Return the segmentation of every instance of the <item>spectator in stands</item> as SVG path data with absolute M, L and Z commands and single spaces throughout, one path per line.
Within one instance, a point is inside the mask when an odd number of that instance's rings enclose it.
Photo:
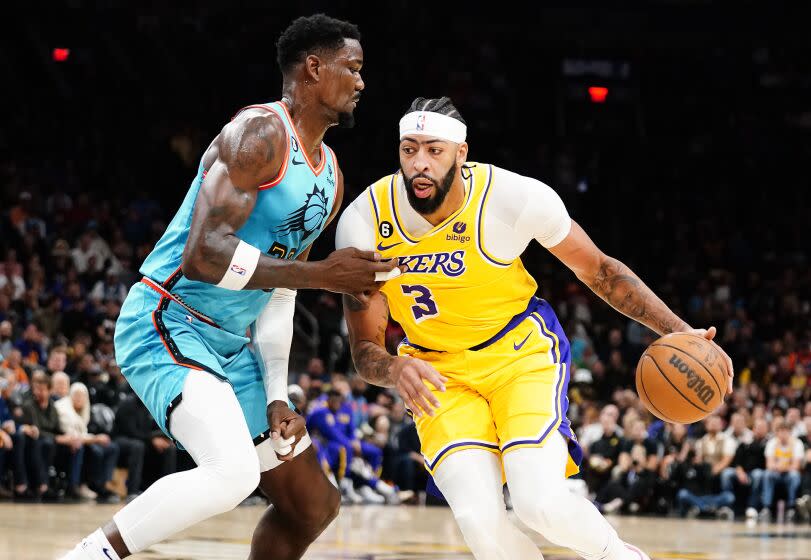
M 307 419 L 307 429 L 323 438 L 326 450 L 332 449 L 344 454 L 348 471 L 354 475 L 354 481 L 348 476 L 340 480 L 341 490 L 346 494 L 352 494 L 346 486 L 357 482 L 359 486 L 358 492 L 368 503 L 382 503 L 387 500 L 392 501 L 396 499 L 396 493 L 393 488 L 378 478 L 382 462 L 382 450 L 374 445 L 356 438 L 352 424 L 352 411 L 345 402 L 344 394 L 338 389 L 333 388 L 328 391 L 326 406 L 315 409 Z
M 0 323 L 0 361 L 5 360 L 10 353 L 14 346 L 12 337 L 13 333 L 12 323 L 7 320 L 2 320 Z
M 578 440 L 586 453 L 592 444 L 602 437 L 603 433 L 603 428 L 600 420 L 601 410 L 592 404 L 588 404 L 583 408 L 582 427 L 579 429 Z M 614 404 L 608 404 L 602 409 L 602 413 L 609 414 L 613 417 L 615 423 L 619 420 L 619 409 Z
M 6 258 L 4 262 L 0 262 L 0 291 L 5 291 L 8 295 L 9 299 L 13 302 L 22 300 L 26 291 L 26 285 L 23 276 L 23 267 L 17 260 L 17 252 L 13 249 L 8 249 L 6 253 Z
M 118 445 L 106 434 L 91 433 L 88 429 L 90 422 L 90 403 L 88 391 L 85 385 L 79 382 L 71 384 L 69 396 L 63 398 L 56 402 L 55 406 L 59 416 L 60 428 L 64 433 L 78 438 L 84 447 L 89 482 L 87 486 L 101 503 L 114 503 L 116 496 L 106 488 L 106 483 L 112 479 L 113 470 L 117 462 L 119 451 Z
M 303 388 L 297 384 L 290 384 L 288 387 L 288 398 L 295 408 L 303 415 L 307 409 L 307 400 L 305 392 Z
M 94 362 L 93 366 L 80 378 L 87 387 L 90 397 L 90 401 L 92 405 L 103 404 L 113 409 L 117 407 L 118 403 L 118 394 L 113 387 L 104 381 L 104 373 L 99 364 Z
M 729 426 L 724 432 L 726 436 L 734 440 L 738 446 L 743 443 L 751 443 L 753 439 L 753 432 L 746 425 L 746 420 L 743 414 L 739 412 L 736 412 L 731 415 Z
M 131 394 L 122 401 L 116 412 L 113 433 L 114 440 L 121 450 L 118 464 L 128 469 L 127 486 L 127 499 L 130 500 L 142 492 L 146 486 L 142 484 L 145 464 L 153 464 L 157 467 L 149 478 L 154 480 L 175 472 L 177 463 L 177 450 L 173 442 L 164 435 L 141 400 L 136 394 Z
M 1 365 L 13 373 L 17 383 L 24 387 L 29 385 L 29 378 L 23 366 L 22 354 L 18 349 L 14 348 L 9 353 L 5 360 Z
M 800 409 L 796 407 L 790 407 L 786 412 L 785 420 L 789 427 L 792 437 L 799 438 L 806 435 L 805 425 L 803 422 Z
M 696 460 L 707 464 L 710 468 L 710 472 L 714 482 L 713 486 L 720 487 L 720 473 L 730 465 L 734 456 L 736 448 L 736 442 L 722 431 L 722 418 L 714 413 L 705 420 L 706 434 L 696 442 Z
M 804 449 L 802 443 L 796 438 L 791 435 L 791 429 L 789 424 L 784 420 L 778 424 L 774 435 L 768 442 L 765 448 L 766 468 L 763 483 L 762 509 L 760 515 L 761 520 L 769 520 L 774 507 L 775 489 L 781 486 L 786 489 L 786 521 L 792 521 L 796 515 L 795 504 L 801 481 L 800 468 L 804 455 Z
M 659 459 L 657 442 L 647 437 L 646 425 L 643 420 L 637 419 L 630 425 L 627 437 L 621 444 L 618 460 L 610 481 L 597 492 L 595 501 L 601 511 L 608 513 L 616 512 L 622 508 L 631 513 L 649 510 L 658 471 Z
M 19 441 L 16 446 L 14 437 L 17 432 L 15 423 L 11 409 L 5 399 L 3 393 L 9 382 L 4 378 L 0 378 L 0 498 L 9 498 L 13 496 L 13 492 L 7 488 L 4 481 L 7 464 L 13 464 L 15 459 L 14 454 L 19 453 L 22 451 L 19 447 Z
M 48 374 L 52 375 L 58 372 L 65 372 L 67 365 L 67 349 L 63 346 L 56 346 L 51 349 L 48 355 L 46 366 Z
M 600 413 L 600 422 L 602 429 L 602 436 L 590 446 L 588 453 L 588 468 L 584 476 L 591 491 L 595 492 L 611 479 L 611 470 L 617 465 L 620 452 L 625 442 L 619 432 L 614 412 L 607 407 Z
M 733 459 L 729 466 L 721 472 L 721 491 L 734 492 L 738 487 L 747 492 L 745 514 L 747 519 L 756 519 L 762 496 L 762 482 L 766 466 L 765 451 L 768 434 L 768 423 L 763 419 L 757 419 L 753 426 L 752 439 L 749 443 L 743 442 L 738 445 Z
M 412 497 L 404 497 L 405 503 L 412 503 L 417 494 L 425 489 L 428 480 L 428 476 L 423 456 L 420 451 L 420 443 L 415 424 L 410 418 L 396 436 L 398 453 L 394 466 L 393 479 L 396 486 L 404 491 L 413 491 Z
M 44 347 L 42 334 L 34 323 L 29 323 L 26 327 L 20 340 L 15 344 L 15 348 L 21 352 L 23 363 L 33 367 L 40 364 L 44 364 L 46 353 Z
M 729 520 L 734 519 L 734 512 L 731 507 L 735 500 L 734 494 L 723 491 L 719 493 L 714 492 L 714 477 L 711 464 L 706 462 L 692 449 L 688 449 L 684 462 L 675 463 L 669 475 L 678 489 L 676 495 L 676 506 L 680 514 L 689 518 L 694 518 L 706 514 Z
M 669 512 L 679 489 L 674 474 L 679 465 L 686 462 L 688 454 L 692 449 L 692 442 L 689 438 L 687 426 L 680 424 L 665 423 L 660 433 L 660 439 L 662 443 L 662 456 L 659 466 L 659 477 L 655 491 L 656 499 L 656 510 L 660 513 L 665 514 Z
M 98 280 L 91 291 L 89 296 L 95 307 L 100 308 L 108 301 L 117 302 L 120 306 L 123 302 L 128 292 L 128 287 L 123 284 L 119 279 L 118 271 L 110 267 L 106 272 L 104 280 Z
M 51 340 L 58 336 L 61 332 L 62 315 L 61 314 L 61 303 L 57 297 L 51 293 L 45 293 L 41 298 L 41 305 L 34 312 L 32 316 L 33 322 L 40 326 L 42 333 L 46 339 Z
M 70 392 L 70 379 L 68 375 L 61 371 L 59 371 L 51 375 L 51 396 L 52 400 L 56 401 L 68 396 Z
M 49 469 L 58 461 L 68 473 L 68 486 L 65 492 L 65 498 L 76 499 L 82 497 L 79 490 L 83 451 L 82 441 L 77 437 L 61 430 L 58 413 L 50 397 L 50 379 L 44 371 L 38 370 L 32 374 L 31 385 L 31 398 L 23 405 L 23 423 L 34 427 L 27 436 L 26 449 L 32 449 L 26 458 L 30 460 L 32 485 L 39 488 L 39 495 L 47 493 L 49 482 Z
M 354 375 L 349 379 L 350 391 L 346 398 L 352 410 L 352 421 L 354 426 L 358 427 L 369 423 L 369 405 L 365 395 L 369 385 L 358 375 Z
M 123 375 L 115 359 L 113 359 L 108 362 L 107 369 L 108 379 L 107 384 L 114 395 L 114 403 L 120 403 L 126 398 L 133 393 L 131 388 L 125 377 Z

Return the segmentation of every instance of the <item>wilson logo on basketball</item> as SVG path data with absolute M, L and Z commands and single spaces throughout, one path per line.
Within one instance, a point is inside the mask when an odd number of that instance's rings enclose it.
M 701 377 L 675 354 L 672 354 L 669 362 L 676 369 L 687 377 L 687 387 L 693 390 L 699 399 L 706 405 L 712 400 L 715 395 L 715 391 L 708 385 L 704 381 Z

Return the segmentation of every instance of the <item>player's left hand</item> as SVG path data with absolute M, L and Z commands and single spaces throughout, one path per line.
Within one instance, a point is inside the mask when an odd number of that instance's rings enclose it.
M 716 327 L 712 326 L 708 329 L 691 329 L 686 332 L 704 337 L 712 342 L 714 346 L 720 353 L 726 364 L 726 368 L 728 377 L 728 383 L 727 394 L 731 394 L 733 391 L 733 385 L 734 373 L 732 361 L 731 359 L 721 347 L 713 340 L 717 332 Z
M 287 461 L 293 459 L 295 446 L 306 433 L 306 423 L 304 418 L 291 409 L 286 402 L 277 400 L 269 404 L 267 408 L 267 416 L 271 434 L 271 443 L 280 461 Z

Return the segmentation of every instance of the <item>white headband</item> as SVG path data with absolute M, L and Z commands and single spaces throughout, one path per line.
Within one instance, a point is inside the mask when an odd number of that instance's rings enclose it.
M 403 116 L 399 123 L 400 139 L 409 134 L 419 134 L 432 136 L 460 144 L 466 140 L 466 125 L 456 119 L 443 114 L 427 111 L 414 111 Z

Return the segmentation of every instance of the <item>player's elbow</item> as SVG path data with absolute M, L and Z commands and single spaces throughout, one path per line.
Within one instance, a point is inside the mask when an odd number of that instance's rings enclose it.
M 217 265 L 218 260 L 215 255 L 211 247 L 206 244 L 204 240 L 194 241 L 190 238 L 184 249 L 182 257 L 181 269 L 183 274 L 187 279 L 197 281 L 209 283 L 218 283 L 222 277 L 222 272 L 218 276 L 214 269 Z
M 181 265 L 181 269 L 183 276 L 190 280 L 199 281 L 204 281 L 204 274 L 201 269 L 199 259 L 193 254 L 187 254 L 184 252 Z

